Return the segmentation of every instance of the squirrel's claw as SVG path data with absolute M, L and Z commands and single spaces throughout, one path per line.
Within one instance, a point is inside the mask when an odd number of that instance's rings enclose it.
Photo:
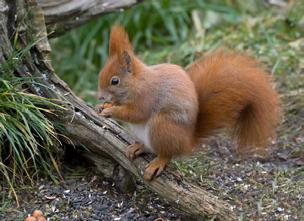
M 103 104 L 97 104 L 95 107 L 95 109 L 97 113 L 97 114 L 101 114 L 101 113 L 104 108 L 103 109 Z
M 143 144 L 136 142 L 135 143 L 127 147 L 126 154 L 129 159 L 132 160 L 136 157 L 142 153 L 143 153 L 142 146 L 143 148 Z
M 163 171 L 166 166 L 166 164 L 170 161 L 168 160 L 170 159 L 157 157 L 153 160 L 148 164 L 147 163 L 146 169 L 144 173 L 144 179 L 150 181 L 155 177 L 159 176 L 162 171 Z
M 109 103 L 105 103 L 101 104 L 97 104 L 95 107 L 96 112 L 100 115 L 103 111 L 104 110 L 112 107 L 113 105 Z

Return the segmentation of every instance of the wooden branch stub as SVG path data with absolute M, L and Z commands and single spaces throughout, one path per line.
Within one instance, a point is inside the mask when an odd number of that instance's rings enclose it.
M 136 184 L 133 176 L 125 169 L 118 164 L 118 163 L 111 159 L 104 157 L 101 155 L 94 153 L 89 152 L 91 153 L 85 153 L 84 156 L 92 162 L 94 163 L 97 168 L 98 171 L 102 173 L 103 177 L 112 180 L 115 184 L 116 188 L 121 192 L 123 193 L 127 193 L 134 192 L 136 189 Z

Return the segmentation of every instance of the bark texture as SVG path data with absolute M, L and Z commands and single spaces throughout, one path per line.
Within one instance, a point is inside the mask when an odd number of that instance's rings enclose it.
M 77 26 L 97 15 L 101 3 L 112 2 L 108 11 L 114 10 L 114 5 L 124 2 L 129 2 L 126 7 L 138 1 L 95 1 L 91 0 L 75 1 L 71 0 L 53 1 L 39 0 L 39 4 L 45 8 L 49 7 L 54 9 L 43 12 L 35 0 L 0 0 L 0 62 L 5 62 L 13 56 L 13 48 L 23 49 L 34 43 L 23 58 L 18 60 L 14 74 L 24 76 L 30 75 L 35 77 L 30 86 L 32 92 L 38 95 L 50 98 L 57 98 L 67 109 L 57 111 L 56 115 L 51 116 L 52 121 L 61 124 L 64 128 L 66 136 L 76 144 L 84 145 L 90 152 L 89 157 L 94 160 L 102 171 L 109 176 L 113 175 L 112 171 L 117 169 L 117 164 L 124 169 L 114 173 L 121 177 L 131 176 L 140 180 L 149 188 L 191 217 L 201 220 L 207 216 L 216 218 L 220 220 L 237 220 L 236 216 L 230 205 L 203 189 L 188 182 L 169 168 L 164 171 L 161 176 L 151 182 L 144 181 L 142 174 L 150 156 L 141 157 L 132 162 L 126 157 L 124 152 L 127 145 L 133 142 L 132 138 L 128 135 L 126 131 L 114 121 L 99 117 L 94 110 L 74 94 L 64 82 L 58 78 L 47 58 L 50 49 L 46 36 L 45 20 L 44 13 L 46 17 L 46 23 L 51 24 L 57 27 L 68 25 L 64 31 Z M 132 180 L 126 178 L 127 183 L 121 185 L 135 185 Z M 76 14 L 80 17 L 80 21 L 74 19 Z M 78 14 L 83 8 L 87 10 L 83 13 Z M 120 175 L 123 170 L 125 175 Z M 107 7 L 104 3 L 102 7 Z
M 49 33 L 51 33 L 51 36 L 57 36 L 62 34 L 71 29 L 79 26 L 83 24 L 89 20 L 103 14 L 115 11 L 121 11 L 128 7 L 130 7 L 142 1 L 143 0 L 50 0 L 38 0 L 38 3 L 41 7 L 45 16 L 46 25 Z

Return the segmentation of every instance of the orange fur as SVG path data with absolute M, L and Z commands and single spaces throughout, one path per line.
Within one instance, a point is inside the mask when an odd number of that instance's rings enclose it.
M 149 180 L 160 173 L 173 157 L 190 153 L 198 140 L 207 137 L 220 128 L 230 128 L 240 147 L 265 146 L 268 138 L 273 135 L 273 127 L 278 122 L 280 110 L 277 92 L 272 89 L 270 76 L 258 66 L 255 60 L 245 55 L 218 51 L 191 64 L 185 71 L 180 66 L 169 64 L 163 64 L 148 66 L 141 62 L 134 54 L 126 32 L 119 26 L 113 26 L 110 37 L 109 57 L 99 75 L 99 95 L 114 106 L 102 109 L 101 116 L 117 118 L 128 123 L 138 142 L 130 146 L 126 155 L 132 158 L 143 152 L 154 152 L 157 156 L 147 167 L 144 177 Z
M 273 127 L 278 123 L 280 116 L 280 108 L 278 95 L 271 85 L 271 78 L 257 63 L 254 59 L 246 55 L 234 53 L 228 53 L 220 50 L 197 61 L 190 65 L 186 70 L 195 85 L 199 100 L 199 112 L 196 127 L 196 137 L 203 138 L 207 137 L 212 134 L 218 129 L 223 128 L 228 128 L 232 129 L 233 137 L 237 139 L 240 148 L 249 147 L 265 147 L 268 138 L 274 135 Z
M 128 35 L 121 26 L 117 25 L 114 25 L 112 28 L 110 36 L 109 47 L 109 56 L 112 56 L 117 54 L 121 54 L 123 51 L 124 50 L 132 51 L 132 47 L 129 41 Z

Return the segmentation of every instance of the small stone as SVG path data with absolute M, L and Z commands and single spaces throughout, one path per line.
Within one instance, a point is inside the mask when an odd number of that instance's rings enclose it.
M 277 210 L 279 212 L 283 212 L 284 210 L 284 208 L 278 207 Z
M 239 182 L 242 182 L 243 181 L 242 178 L 238 177 L 235 179 Z

